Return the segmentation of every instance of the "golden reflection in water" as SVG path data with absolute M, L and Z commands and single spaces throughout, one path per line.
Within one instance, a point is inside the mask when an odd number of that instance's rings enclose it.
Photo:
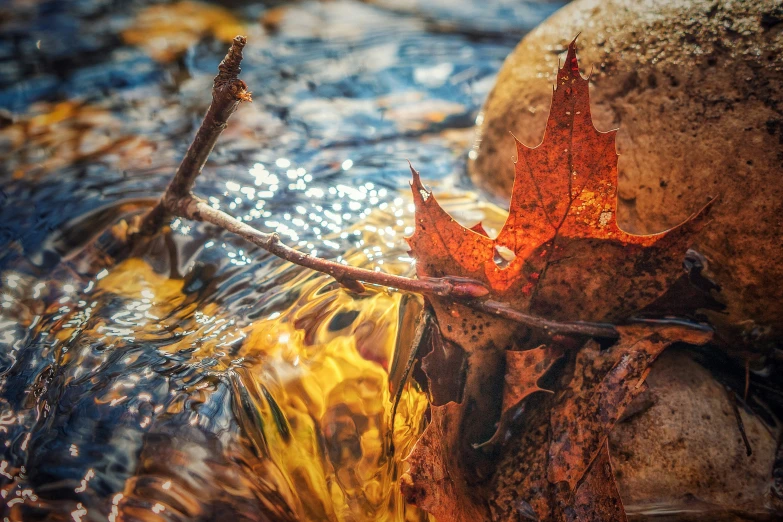
M 226 375 L 231 381 L 245 437 L 258 453 L 270 459 L 258 469 L 303 520 L 405 520 L 405 510 L 397 489 L 401 457 L 408 453 L 418 434 L 427 404 L 424 395 L 408 386 L 399 405 L 393 436 L 396 453 L 388 457 L 390 398 L 387 370 L 394 354 L 402 293 L 379 290 L 357 298 L 337 287 L 326 277 L 304 273 L 286 285 L 285 291 L 299 291 L 299 298 L 288 309 L 242 326 L 222 313 L 217 303 L 189 303 L 182 291 L 182 281 L 164 278 L 139 259 L 128 259 L 97 283 L 94 297 L 98 300 L 103 292 L 126 299 L 125 309 L 113 315 L 110 321 L 93 322 L 90 333 L 117 347 L 127 342 L 153 341 L 157 336 L 179 334 L 179 340 L 158 349 L 172 354 L 195 348 L 192 357 L 197 360 L 215 359 L 217 363 L 204 369 L 205 373 Z M 130 394 L 134 379 L 133 374 L 119 377 L 108 392 L 96 401 L 120 406 Z M 347 326 L 335 329 L 334 320 L 341 315 L 356 316 Z M 74 333 L 65 327 L 56 336 L 64 340 Z M 172 413 L 183 404 L 169 403 L 165 412 Z M 239 351 L 228 350 L 234 343 L 242 343 Z M 62 361 L 65 365 L 74 352 L 66 353 Z
M 242 433 L 225 438 L 226 462 L 241 462 L 252 476 L 209 458 L 206 450 L 191 440 L 173 440 L 170 449 L 140 456 L 140 469 L 112 499 L 111 518 L 116 521 L 129 517 L 144 520 L 160 520 L 164 511 L 194 517 L 205 514 L 203 503 L 216 501 L 215 487 L 234 505 L 259 496 L 281 520 L 396 521 L 425 519 L 425 515 L 403 503 L 398 487 L 403 461 L 422 429 L 427 399 L 412 383 L 404 389 L 392 432 L 389 372 L 404 346 L 399 346 L 401 315 L 420 308 L 422 299 L 375 287 L 360 297 L 346 292 L 327 277 L 280 262 L 268 277 L 284 279 L 279 290 L 295 297 L 287 308 L 249 322 L 234 317 L 216 300 L 205 302 L 183 292 L 183 281 L 162 276 L 140 259 L 129 259 L 99 275 L 79 294 L 57 300 L 54 320 L 46 325 L 55 341 L 60 366 L 68 368 L 66 383 L 100 371 L 101 360 L 84 347 L 98 341 L 106 352 L 145 342 L 163 356 L 186 356 L 187 364 L 197 367 L 198 375 L 181 390 L 171 390 L 171 400 L 141 408 L 151 395 L 137 384 L 152 369 L 123 373 L 95 397 L 96 404 L 127 409 L 138 416 L 139 428 L 153 431 L 158 418 L 185 413 L 194 427 L 210 422 L 192 405 L 206 402 L 208 394 L 215 391 L 215 380 L 231 383 L 231 408 Z M 348 263 L 410 276 L 413 267 L 402 238 L 411 225 L 410 198 L 404 193 L 402 202 L 374 212 L 347 233 L 356 236 L 355 248 L 341 256 Z M 503 213 L 493 207 L 477 205 L 474 195 L 438 196 L 445 208 L 469 225 L 483 218 L 489 231 L 501 225 Z M 191 475 L 215 477 L 212 487 L 193 480 Z M 99 313 L 104 308 L 113 310 L 110 315 Z M 78 454 L 79 447 L 70 447 L 71 454 Z M 85 474 L 83 489 L 91 478 Z

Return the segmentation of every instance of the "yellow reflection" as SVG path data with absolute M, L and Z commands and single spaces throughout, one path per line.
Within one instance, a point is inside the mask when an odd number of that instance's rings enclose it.
M 387 369 L 393 356 L 401 295 L 381 292 L 356 300 L 340 289 L 322 292 L 327 278 L 317 277 L 304 287 L 300 303 L 284 314 L 256 322 L 248 328 L 245 355 L 264 356 L 264 372 L 275 373 L 276 379 L 256 379 L 248 369 L 239 370 L 238 382 L 258 397 L 264 395 L 252 387 L 264 382 L 285 417 L 284 427 L 280 427 L 270 406 L 257 406 L 265 421 L 263 438 L 267 443 L 271 458 L 291 481 L 292 490 L 297 492 L 300 515 L 304 520 L 405 520 L 404 506 L 397 489 L 400 460 L 409 451 L 417 435 L 427 403 L 423 394 L 409 390 L 403 395 L 394 430 L 395 455 L 389 456 L 390 401 Z M 354 317 L 349 325 L 341 326 L 338 319 Z
M 239 469 L 221 470 L 217 464 L 208 464 L 235 481 L 225 486 L 234 498 L 254 496 L 257 482 L 275 494 L 265 497 L 268 503 L 285 502 L 301 521 L 424 521 L 424 514 L 405 505 L 397 488 L 403 459 L 420 433 L 428 401 L 415 387 L 406 386 L 391 430 L 389 370 L 394 364 L 400 317 L 421 303 L 420 298 L 404 302 L 402 293 L 373 288 L 360 297 L 346 292 L 329 278 L 281 262 L 266 273 L 267 281 L 281 281 L 276 291 L 291 296 L 290 303 L 250 322 L 242 322 L 218 300 L 203 303 L 196 296 L 183 293 L 183 282 L 160 275 L 141 259 L 130 259 L 96 276 L 92 290 L 74 301 L 85 303 L 63 316 L 51 333 L 65 346 L 74 347 L 77 334 L 99 341 L 111 350 L 150 340 L 150 348 L 165 356 L 174 354 L 195 365 L 208 360 L 209 364 L 198 369 L 230 384 L 232 413 L 240 428 L 238 437 L 252 457 L 228 443 L 224 451 L 252 467 L 253 478 L 243 482 Z M 348 264 L 410 276 L 413 269 L 403 238 L 413 222 L 409 196 L 405 193 L 391 202 L 380 205 L 358 225 L 339 231 L 353 246 L 340 259 Z M 121 408 L 135 408 L 141 429 L 153 428 L 158 414 L 182 413 L 187 402 L 203 404 L 213 389 L 207 380 L 195 380 L 193 385 L 164 404 L 148 405 L 152 395 L 138 382 L 147 369 L 119 375 L 95 402 Z M 495 207 L 477 205 L 473 195 L 440 195 L 439 202 L 467 226 L 483 219 L 489 233 L 502 227 L 504 213 Z M 201 493 L 173 476 L 161 476 L 157 493 L 163 510 L 169 497 L 189 499 L 198 512 Z M 98 369 L 87 365 L 89 349 L 69 349 L 60 354 L 60 364 L 78 368 L 73 377 Z M 334 213 L 364 209 L 376 188 L 364 185 L 351 200 L 349 191 L 340 208 L 328 207 Z M 122 494 L 131 499 L 144 479 L 138 485 L 131 479 L 113 505 L 112 516 L 116 517 L 131 507 L 123 505 Z M 130 350 L 123 360 L 131 365 L 140 353 Z M 296 214 L 315 212 L 326 215 L 325 209 L 304 208 Z M 199 410 L 193 410 L 192 424 L 198 423 Z
M 232 383 L 236 413 L 244 437 L 263 457 L 255 472 L 276 489 L 302 520 L 379 521 L 421 520 L 421 515 L 403 503 L 397 484 L 402 458 L 408 453 L 419 434 L 427 403 L 424 395 L 410 387 L 402 396 L 393 432 L 389 429 L 391 408 L 388 375 L 394 354 L 402 294 L 377 289 L 357 298 L 344 291 L 329 278 L 301 270 L 283 289 L 300 295 L 289 307 L 248 324 L 239 324 L 216 304 L 193 301 L 182 292 L 183 282 L 162 276 L 140 259 L 128 259 L 100 277 L 91 296 L 98 301 L 120 296 L 123 306 L 110 317 L 98 316 L 81 331 L 82 323 L 73 319 L 52 333 L 64 343 L 80 333 L 116 347 L 176 335 L 177 341 L 156 349 L 171 354 L 194 348 L 192 362 L 212 357 L 219 362 L 208 370 L 225 374 Z M 134 386 L 139 376 L 130 372 L 117 378 L 96 402 L 126 408 L 131 398 L 141 402 L 150 396 Z M 61 364 L 81 364 L 83 352 L 70 349 L 61 354 Z M 347 253 L 348 262 L 368 263 L 359 250 Z M 409 263 L 390 263 L 388 268 L 396 272 L 409 271 Z M 226 345 L 239 339 L 240 348 L 228 356 Z M 174 401 L 165 409 L 170 413 L 181 410 L 182 404 Z M 155 420 L 140 418 L 144 428 Z M 390 454 L 392 440 L 397 451 Z M 280 272 L 293 269 L 286 264 Z

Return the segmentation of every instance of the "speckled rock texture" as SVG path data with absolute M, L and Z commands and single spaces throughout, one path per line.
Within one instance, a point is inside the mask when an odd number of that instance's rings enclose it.
M 783 6 L 779 0 L 578 0 L 566 6 L 525 37 L 507 59 L 480 116 L 477 139 L 469 167 L 471 177 L 481 187 L 501 197 L 509 196 L 513 178 L 514 145 L 509 131 L 531 147 L 542 141 L 556 69 L 569 41 L 578 35 L 580 62 L 585 73 L 592 71 L 591 96 L 594 123 L 599 130 L 620 129 L 616 140 L 619 156 L 619 225 L 633 233 L 652 233 L 674 226 L 703 205 L 709 196 L 721 196 L 712 222 L 695 246 L 709 258 L 712 275 L 722 287 L 728 314 L 713 315 L 712 320 L 721 326 L 720 338 L 758 342 L 760 338 L 783 338 L 783 161 Z
M 736 420 L 733 406 L 724 387 L 713 379 L 708 371 L 681 352 L 670 352 L 657 361 L 648 379 L 649 393 L 638 398 L 635 407 L 643 409 L 639 414 L 618 425 L 610 437 L 615 473 L 619 481 L 624 502 L 629 506 L 630 514 L 652 513 L 661 509 L 661 501 L 667 501 L 674 510 L 697 511 L 713 520 L 722 512 L 730 509 L 738 513 L 763 515 L 774 509 L 775 503 L 770 490 L 778 429 L 764 424 L 760 418 L 739 407 L 746 433 L 753 451 L 751 457 L 747 455 Z
M 748 457 L 738 428 L 732 403 L 724 387 L 684 351 L 665 352 L 655 364 L 647 380 L 649 388 L 630 405 L 625 420 L 618 423 L 610 437 L 611 455 L 619 490 L 631 520 L 707 520 L 715 522 L 746 520 L 777 520 L 783 506 L 771 493 L 772 473 L 779 427 L 767 425 L 758 417 L 738 407 L 754 454 Z M 514 472 L 521 467 L 515 461 L 522 452 L 511 446 L 501 464 L 495 501 L 497 505 L 494 511 L 498 520 L 517 520 L 513 506 L 519 504 L 515 492 L 518 479 Z

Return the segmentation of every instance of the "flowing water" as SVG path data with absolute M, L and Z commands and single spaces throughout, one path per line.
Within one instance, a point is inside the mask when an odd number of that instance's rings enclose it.
M 474 120 L 503 60 L 522 34 L 556 8 L 556 4 L 494 1 L 318 2 L 270 5 L 247 1 L 213 4 L 96 0 L 9 0 L 0 7 L 0 180 L 0 512 L 5 520 L 273 520 L 424 520 L 423 514 L 403 503 L 397 487 L 403 458 L 421 429 L 427 399 L 412 383 L 406 386 L 392 428 L 391 403 L 408 350 L 420 297 L 379 289 L 353 296 L 328 278 L 287 264 L 218 229 L 177 219 L 139 258 L 116 258 L 107 245 L 123 233 L 124 221 L 143 210 L 163 190 L 208 104 L 211 79 L 232 35 L 242 31 L 249 36 L 242 75 L 255 96 L 234 115 L 195 190 L 212 204 L 264 230 L 276 230 L 286 242 L 308 252 L 368 268 L 402 274 L 413 273 L 404 238 L 412 219 L 406 158 L 444 195 L 444 204 L 467 222 L 502 220 L 493 207 L 480 205 L 464 185 L 462 170 Z

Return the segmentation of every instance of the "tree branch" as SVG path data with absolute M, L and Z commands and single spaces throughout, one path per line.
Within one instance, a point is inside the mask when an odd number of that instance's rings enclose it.
M 359 268 L 312 256 L 294 249 L 284 244 L 276 233 L 262 232 L 227 214 L 210 206 L 207 202 L 191 195 L 178 201 L 177 215 L 191 220 L 209 222 L 237 235 L 273 254 L 292 263 L 329 275 L 348 288 L 360 292 L 364 290 L 362 282 L 438 297 L 448 298 L 478 311 L 504 318 L 553 334 L 576 335 L 610 338 L 617 338 L 618 334 L 614 327 L 608 324 L 576 322 L 560 323 L 520 312 L 496 301 L 479 299 L 488 295 L 489 290 L 478 281 L 454 277 L 415 279 Z
M 238 76 L 241 71 L 240 64 L 243 57 L 242 51 L 246 44 L 246 37 L 236 35 L 228 52 L 219 66 L 219 74 L 213 79 L 212 101 L 204 118 L 175 175 L 158 204 L 145 218 L 140 227 L 139 234 L 144 237 L 154 235 L 161 227 L 166 218 L 173 214 L 180 200 L 190 195 L 196 179 L 200 174 L 220 135 L 227 126 L 227 122 L 242 101 L 251 101 L 251 95 L 246 85 Z
M 178 201 L 176 214 L 191 220 L 209 222 L 235 234 L 279 257 L 298 265 L 327 274 L 351 290 L 362 292 L 364 288 L 359 281 L 401 290 L 442 297 L 465 298 L 475 298 L 488 295 L 488 289 L 480 283 L 469 279 L 454 277 L 423 279 L 413 279 L 351 266 L 309 255 L 294 249 L 282 243 L 277 233 L 262 232 L 227 214 L 210 206 L 207 202 L 195 196 L 190 195 Z
M 415 279 L 359 268 L 312 256 L 294 249 L 282 243 L 278 234 L 262 232 L 211 206 L 191 192 L 196 179 L 201 172 L 218 138 L 227 125 L 227 121 L 242 101 L 250 101 L 250 95 L 244 82 L 238 78 L 245 38 L 237 35 L 219 68 L 219 73 L 214 80 L 211 104 L 195 137 L 172 180 L 158 203 L 144 218 L 135 236 L 146 237 L 154 235 L 172 215 L 198 221 L 208 222 L 240 236 L 274 255 L 298 265 L 327 274 L 352 291 L 363 292 L 365 283 L 448 299 L 476 310 L 513 321 L 552 334 L 575 335 L 610 338 L 618 338 L 618 333 L 612 325 L 580 322 L 562 323 L 519 312 L 502 303 L 481 299 L 489 295 L 489 289 L 480 282 L 466 278 L 452 277 Z

